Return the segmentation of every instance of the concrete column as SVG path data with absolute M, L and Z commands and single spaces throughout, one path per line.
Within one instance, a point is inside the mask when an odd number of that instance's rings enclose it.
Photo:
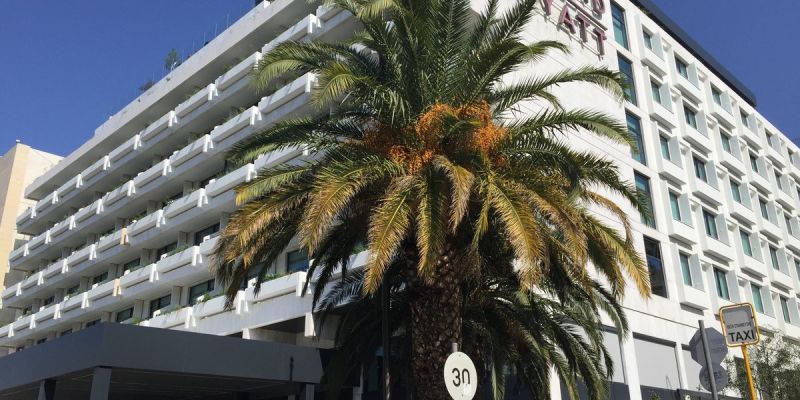
M 636 357 L 636 353 L 632 334 L 628 334 L 628 336 L 621 341 L 622 365 L 626 380 L 629 392 L 630 400 L 642 400 L 640 383 L 638 371 L 638 365 Z
M 177 244 L 178 248 L 180 248 L 184 246 L 190 246 L 194 244 L 190 242 L 191 235 L 192 236 L 189 232 L 185 232 L 181 231 L 178 235 Z
M 133 307 L 133 314 L 132 318 L 135 319 L 143 320 L 145 315 L 144 312 L 144 301 L 142 300 L 138 300 L 134 302 Z
M 119 264 L 110 264 L 107 271 L 109 280 L 112 280 L 121 275 L 118 271 L 119 267 Z
M 686 362 L 684 356 L 682 344 L 679 341 L 675 344 L 676 358 L 678 365 L 678 373 L 680 381 L 680 388 L 685 389 L 693 389 L 688 387 L 688 381 L 686 373 Z
M 109 396 L 111 380 L 111 368 L 97 367 L 93 371 L 91 389 L 89 400 L 108 400 Z
M 80 280 L 79 287 L 79 291 L 83 291 L 88 288 L 89 288 L 90 282 L 91 282 L 89 277 L 81 277 Z
M 303 394 L 301 400 L 314 400 L 314 390 L 315 388 L 313 384 L 305 384 L 303 390 Z
M 62 288 L 57 288 L 55 294 L 54 293 L 55 298 L 55 302 L 58 302 L 56 303 L 63 301 L 66 291 L 66 289 Z
M 183 195 L 181 196 L 186 196 L 194 191 L 194 182 L 190 181 L 184 181 L 183 184 Z
M 222 231 L 227 225 L 229 221 L 230 215 L 229 213 L 222 213 L 220 217 L 220 223 L 219 221 L 220 227 L 220 231 Z
M 140 262 L 142 266 L 146 266 L 154 262 L 154 254 L 152 249 L 142 249 L 140 253 Z
M 182 306 L 186 305 L 182 303 L 182 298 L 181 294 L 182 290 L 182 287 L 178 286 L 173 286 L 171 290 L 170 305 L 178 306 Z
M 148 201 L 147 208 L 147 213 L 149 214 L 153 213 L 159 209 L 161 204 L 160 202 L 150 200 L 152 201 Z
M 40 400 L 54 400 L 55 391 L 56 385 L 56 381 L 53 379 L 46 379 L 41 381 L 40 382 L 39 387 L 39 391 L 37 399 Z
M 550 387 L 550 398 L 553 400 L 560 400 L 562 399 L 560 379 L 555 368 L 550 366 L 549 389 Z

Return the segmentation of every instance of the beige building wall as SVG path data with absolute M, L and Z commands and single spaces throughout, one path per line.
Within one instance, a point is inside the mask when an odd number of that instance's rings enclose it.
M 19 214 L 36 202 L 24 198 L 24 189 L 41 175 L 60 161 L 62 157 L 34 149 L 24 144 L 17 143 L 10 150 L 0 157 L 0 286 L 5 287 L 4 282 L 8 268 L 8 254 L 27 237 L 16 232 L 16 219 Z

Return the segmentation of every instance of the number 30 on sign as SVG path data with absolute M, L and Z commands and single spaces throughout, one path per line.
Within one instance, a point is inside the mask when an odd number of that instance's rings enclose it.
M 447 389 L 451 397 L 455 400 L 471 400 L 476 393 L 478 379 L 476 370 L 472 361 L 465 353 L 459 352 L 454 352 L 447 358 L 444 368 L 444 378 Z

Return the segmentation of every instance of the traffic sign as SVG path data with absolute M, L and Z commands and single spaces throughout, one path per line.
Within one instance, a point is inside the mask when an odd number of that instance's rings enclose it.
M 459 352 L 453 352 L 447 359 L 444 366 L 444 378 L 447 389 L 451 397 L 455 400 L 471 400 L 476 393 L 478 378 L 474 364 L 470 358 L 465 353 Z
M 728 348 L 726 344 L 725 338 L 719 331 L 710 327 L 705 329 L 706 335 L 708 342 L 712 364 L 720 364 L 725 358 L 728 352 Z M 702 340 L 701 330 L 698 330 L 689 342 L 691 358 L 703 367 L 707 367 Z
M 754 344 L 760 340 L 760 336 L 753 307 L 750 303 L 743 303 L 719 308 L 719 313 L 725 339 L 728 346 L 733 347 Z
M 714 365 L 713 369 L 713 373 L 715 381 L 715 385 L 718 391 L 722 391 L 727 385 L 728 381 L 728 375 L 726 370 L 722 366 L 718 365 Z M 709 381 L 709 375 L 707 369 L 704 367 L 702 367 L 699 375 L 701 386 L 707 390 L 712 392 L 712 387 Z

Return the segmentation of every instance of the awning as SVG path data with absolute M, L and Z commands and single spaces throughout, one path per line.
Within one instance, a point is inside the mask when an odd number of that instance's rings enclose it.
M 319 349 L 277 343 L 112 323 L 102 323 L 90 328 L 0 358 L 0 400 L 45 399 L 49 400 L 94 399 L 255 399 L 281 397 L 314 389 L 311 385 L 319 383 L 323 369 Z M 305 398 L 311 397 L 314 393 L 304 393 Z

